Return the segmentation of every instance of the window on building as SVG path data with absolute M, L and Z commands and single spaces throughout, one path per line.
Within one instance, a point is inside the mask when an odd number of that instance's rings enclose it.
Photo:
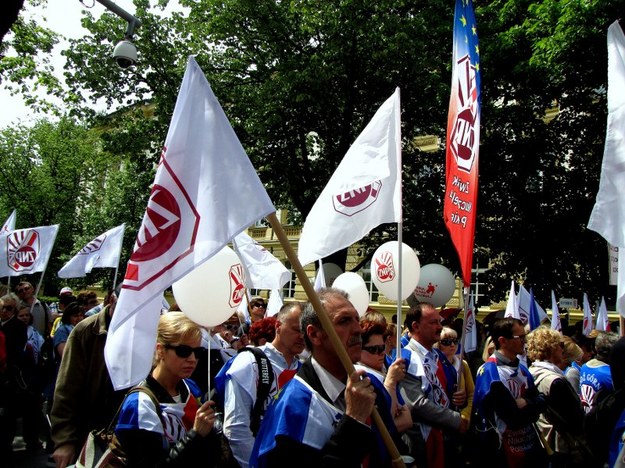
M 289 261 L 285 261 L 285 266 L 291 273 L 291 278 L 283 287 L 282 292 L 284 298 L 293 298 L 295 295 L 296 275 L 292 267 L 291 263 Z
M 359 272 L 366 284 L 369 294 L 370 302 L 378 302 L 379 293 L 377 288 L 372 280 L 371 269 L 371 262 L 368 262 Z

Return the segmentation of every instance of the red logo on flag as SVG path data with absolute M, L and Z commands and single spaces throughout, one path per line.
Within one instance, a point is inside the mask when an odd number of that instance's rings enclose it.
M 7 238 L 8 266 L 16 272 L 25 272 L 30 270 L 35 263 L 40 250 L 40 241 L 39 234 L 34 230 L 27 230 L 9 234 Z
M 458 61 L 456 73 L 458 77 L 458 82 L 456 98 L 456 105 L 458 110 L 452 128 L 450 140 L 450 147 L 459 169 L 470 173 L 476 157 L 478 148 L 478 140 L 476 130 L 476 124 L 478 108 L 477 95 L 478 91 L 477 86 L 475 68 L 471 65 L 469 56 L 467 55 Z
M 172 268 L 183 258 L 193 251 L 200 220 L 200 217 L 187 192 L 163 156 L 161 160 L 159 183 L 154 185 L 150 197 L 141 227 L 138 233 L 134 251 L 130 258 L 122 287 L 134 290 L 139 290 L 154 281 Z
M 377 277 L 380 282 L 385 282 L 392 281 L 395 277 L 395 271 L 393 261 L 393 257 L 390 251 L 383 251 L 378 258 L 375 258 L 375 263 L 377 267 L 376 272 Z
M 244 277 L 245 277 L 243 268 L 241 264 L 236 264 L 231 266 L 229 273 L 230 283 L 230 294 L 229 303 L 230 307 L 234 308 L 241 304 L 245 292 Z
M 364 187 L 346 192 L 340 195 L 334 196 L 332 200 L 334 208 L 337 212 L 350 217 L 366 209 L 370 206 L 377 200 L 382 184 L 380 181 L 375 181 Z
M 106 235 L 102 234 L 85 246 L 77 255 L 88 255 L 99 250 L 106 239 Z

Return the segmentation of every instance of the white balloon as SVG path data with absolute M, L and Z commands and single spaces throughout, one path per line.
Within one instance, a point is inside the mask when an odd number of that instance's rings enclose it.
M 402 273 L 399 272 L 398 257 L 398 241 L 390 241 L 380 246 L 373 255 L 371 263 L 371 269 L 372 279 L 378 290 L 388 298 L 392 300 L 398 300 L 398 281 L 401 281 L 402 300 L 406 299 L 413 291 L 419 281 L 420 269 L 420 264 L 417 256 L 413 249 L 402 242 Z
M 420 302 L 426 302 L 430 303 L 436 307 L 440 307 L 446 304 L 450 300 L 454 293 L 456 288 L 456 281 L 454 276 L 449 269 L 442 265 L 438 264 L 427 264 L 421 268 L 420 278 L 418 284 L 413 293 L 414 297 Z
M 361 276 L 353 272 L 345 272 L 338 276 L 332 284 L 332 287 L 340 289 L 348 293 L 350 301 L 360 316 L 364 315 L 369 305 L 369 295 L 366 283 Z
M 245 277 L 244 270 L 238 257 L 234 251 L 228 247 L 224 247 L 221 251 L 176 282 L 172 286 L 175 299 L 182 312 L 197 324 L 208 327 L 219 325 L 228 319 L 235 311 L 242 301 L 245 291 Z

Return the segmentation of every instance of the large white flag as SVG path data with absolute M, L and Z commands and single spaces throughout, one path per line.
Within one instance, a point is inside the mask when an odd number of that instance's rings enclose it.
M 463 332 L 463 340 L 464 352 L 471 352 L 477 350 L 477 329 L 476 327 L 475 314 L 474 297 L 475 296 L 471 295 L 469 304 L 468 308 L 465 312 Z
M 242 232 L 233 238 L 233 245 L 235 250 L 243 264 L 246 271 L 246 287 L 249 289 L 281 289 L 291 278 L 291 273 L 281 262 L 262 246 L 251 238 L 248 234 Z
M 551 293 L 552 307 L 551 329 L 562 332 L 562 327 L 560 317 L 559 310 L 556 299 L 555 293 L 552 289 Z
M 53 225 L 49 226 L 36 227 L 11 231 L 0 236 L 0 277 L 5 276 L 17 276 L 45 271 L 50 255 L 52 251 L 58 230 L 59 225 Z
M 401 217 L 401 149 L 400 94 L 398 88 L 393 95 L 381 106 L 372 119 L 350 148 L 312 208 L 304 224 L 298 247 L 298 256 L 303 265 L 325 257 L 360 240 L 374 228 L 382 223 L 399 222 Z
M 155 345 L 162 293 L 168 287 L 217 253 L 237 234 L 261 218 L 275 211 L 273 205 L 206 79 L 194 58 L 190 57 L 181 87 L 148 204 L 126 272 L 121 292 L 109 330 L 105 351 L 106 362 L 115 388 L 120 389 L 136 384 L 148 374 Z
M 2 226 L 0 229 L 0 235 L 7 233 L 14 230 L 15 229 L 16 219 L 16 210 L 14 209 Z
M 584 336 L 589 336 L 593 328 L 593 322 L 592 313 L 589 302 L 587 294 L 583 292 L 583 325 L 582 332 Z
M 509 294 L 506 310 L 504 316 L 506 318 L 510 317 L 513 318 L 520 319 L 518 300 L 517 302 L 517 296 L 515 292 L 515 286 L 514 281 L 511 281 L 511 288 Z
M 610 332 L 610 327 L 609 320 L 607 308 L 604 297 L 602 297 L 597 313 L 596 320 L 595 329 L 599 331 Z
M 617 20 L 608 28 L 608 91 L 607 95 L 608 111 L 607 129 L 598 195 L 589 220 L 588 227 L 602 235 L 611 245 L 619 247 L 619 260 L 625 256 L 620 253 L 625 249 L 625 36 Z M 616 309 L 621 316 L 625 316 L 625 272 L 621 274 L 621 268 L 618 276 Z
M 58 276 L 62 278 L 69 278 L 82 277 L 91 272 L 93 268 L 118 268 L 125 226 L 125 224 L 113 228 L 98 236 L 86 245 L 58 271 Z

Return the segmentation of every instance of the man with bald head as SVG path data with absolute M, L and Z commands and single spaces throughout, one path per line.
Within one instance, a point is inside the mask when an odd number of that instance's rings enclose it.
M 348 376 L 327 334 L 323 329 L 313 308 L 309 303 L 302 312 L 301 326 L 311 358 L 304 363 L 293 380 L 287 385 L 267 412 L 253 450 L 250 466 L 281 468 L 279 467 L 360 466 L 364 459 L 378 449 L 369 418 L 375 401 L 375 391 L 363 370 Z M 359 315 L 344 292 L 333 288 L 323 288 L 317 293 L 342 344 L 346 349 L 350 359 L 354 363 L 359 361 L 362 347 Z

